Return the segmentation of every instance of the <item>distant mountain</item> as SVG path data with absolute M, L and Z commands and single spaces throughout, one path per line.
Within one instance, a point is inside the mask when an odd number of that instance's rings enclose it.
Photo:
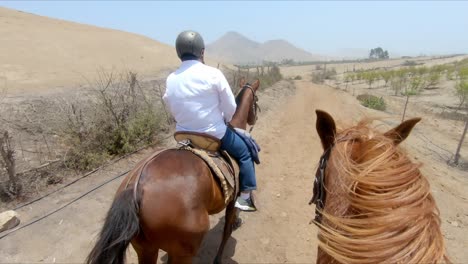
M 324 59 L 326 57 L 312 54 L 293 45 L 285 40 L 271 40 L 264 43 L 259 43 L 249 39 L 239 33 L 230 31 L 219 39 L 207 45 L 206 50 L 207 55 L 215 57 L 226 62 L 233 63 L 251 64 L 260 63 L 265 60 L 279 62 L 285 59 L 292 59 L 295 61 L 311 61 Z

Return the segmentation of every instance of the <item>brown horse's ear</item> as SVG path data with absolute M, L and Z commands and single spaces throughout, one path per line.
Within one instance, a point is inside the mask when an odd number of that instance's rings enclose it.
M 335 122 L 331 115 L 324 111 L 320 110 L 316 110 L 317 119 L 316 124 L 316 128 L 319 136 L 321 140 L 322 145 L 324 149 L 325 150 L 329 149 L 334 144 L 336 131 L 336 127 Z
M 406 120 L 396 127 L 386 132 L 384 135 L 389 138 L 393 140 L 396 145 L 400 144 L 400 143 L 406 139 L 414 127 L 421 119 L 422 118 L 415 118 L 407 120 Z
M 260 86 L 260 82 L 258 78 L 251 86 L 253 89 L 254 90 L 256 91 L 259 87 Z
M 246 81 L 244 77 L 242 77 L 239 82 L 239 87 L 242 88 L 243 88 L 246 83 Z

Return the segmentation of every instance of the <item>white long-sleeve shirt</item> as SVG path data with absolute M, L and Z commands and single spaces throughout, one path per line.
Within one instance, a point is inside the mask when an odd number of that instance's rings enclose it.
M 183 62 L 179 68 L 168 76 L 166 83 L 166 90 L 163 99 L 177 122 L 176 127 L 176 131 L 191 131 L 209 134 L 220 139 L 224 136 L 227 127 L 225 123 L 231 121 L 236 109 L 236 105 L 235 98 L 229 85 L 226 79 L 220 70 L 206 65 L 196 60 L 188 60 Z

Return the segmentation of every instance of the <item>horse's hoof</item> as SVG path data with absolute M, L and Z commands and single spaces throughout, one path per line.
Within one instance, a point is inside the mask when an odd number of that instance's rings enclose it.
M 239 217 L 237 218 L 236 218 L 232 226 L 233 230 L 233 231 L 239 228 L 240 228 L 243 223 L 243 220 Z

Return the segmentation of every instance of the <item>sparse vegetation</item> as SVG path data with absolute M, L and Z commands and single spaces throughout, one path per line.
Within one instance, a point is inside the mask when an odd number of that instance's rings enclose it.
M 234 93 L 236 94 L 238 89 L 238 81 L 243 77 L 247 78 L 247 80 L 259 79 L 261 84 L 259 89 L 264 89 L 271 86 L 277 82 L 283 79 L 283 77 L 278 66 L 274 63 L 268 62 L 263 62 L 266 64 L 260 65 L 236 65 L 238 71 L 234 71 L 227 68 L 224 69 L 225 75 Z
M 468 107 L 468 81 L 466 80 L 462 80 L 458 82 L 455 87 L 456 89 L 456 93 L 458 97 L 459 101 L 459 104 L 456 110 L 457 111 L 458 111 L 463 107 Z
M 84 98 L 90 104 L 83 104 L 83 100 L 68 102 L 64 108 L 63 117 L 65 125 L 62 132 L 70 149 L 65 160 L 67 166 L 81 170 L 86 170 L 96 167 L 111 157 L 131 152 L 140 146 L 152 142 L 156 134 L 162 127 L 162 108 L 158 109 L 153 102 L 158 100 L 154 92 L 144 91 L 139 85 L 136 73 L 130 73 L 116 77 L 112 74 L 101 74 L 96 87 Z
M 405 61 L 402 65 L 403 66 L 414 66 L 418 65 L 418 63 L 414 61 L 410 61 L 409 60 Z
M 16 162 L 15 153 L 13 145 L 12 138 L 9 133 L 9 132 L 5 130 L 0 135 L 0 170 L 4 170 L 8 176 L 8 181 L 2 186 L 3 188 L 2 193 L 7 195 L 9 199 L 14 199 L 20 194 L 22 187 L 18 180 L 18 177 L 16 169 Z
M 432 93 L 425 93 L 424 90 L 443 89 L 448 85 L 454 87 L 455 93 L 458 97 L 458 102 L 456 106 L 446 105 L 440 107 L 441 109 L 438 115 L 444 118 L 455 120 L 459 120 L 464 122 L 464 128 L 453 159 L 451 157 L 451 163 L 455 164 L 459 163 L 461 147 L 467 132 L 468 122 L 468 59 L 464 59 L 459 61 L 431 66 L 419 66 L 425 63 L 412 60 L 407 60 L 395 69 L 390 69 L 386 68 L 382 69 L 362 70 L 345 71 L 343 75 L 338 75 L 338 79 L 335 84 L 344 83 L 344 87 L 348 92 L 348 87 L 351 83 L 352 94 L 354 95 L 356 88 L 363 89 L 363 83 L 368 88 L 378 89 L 378 88 L 390 86 L 396 97 L 404 96 L 403 107 L 402 120 L 404 120 L 406 115 L 411 96 L 416 96 L 423 93 L 426 96 Z M 361 104 L 367 107 L 383 111 L 386 107 L 382 95 L 377 96 L 369 94 L 357 96 Z M 313 74 L 313 81 L 321 84 L 324 80 L 325 70 L 319 71 L 316 70 Z M 374 91 L 380 94 L 385 91 L 379 90 Z M 376 54 L 374 49 L 373 58 L 375 58 Z M 452 112 L 445 110 L 454 109 Z M 320 65 L 316 64 L 317 70 Z
M 9 179 L 1 183 L 0 195 L 9 200 L 34 194 L 34 190 L 61 182 L 66 170 L 88 170 L 93 169 L 113 158 L 132 151 L 157 140 L 157 133 L 165 131 L 167 127 L 166 122 L 161 122 L 164 110 L 160 100 L 160 91 L 152 90 L 149 86 L 141 87 L 137 75 L 133 73 L 118 75 L 101 72 L 99 80 L 89 83 L 89 89 L 80 91 L 78 95 L 59 98 L 50 98 L 28 102 L 19 106 L 10 104 L 12 109 L 2 104 L 0 147 L 0 172 L 2 179 Z
M 373 71 L 368 71 L 363 73 L 362 77 L 366 82 L 369 86 L 368 89 L 372 88 L 372 85 L 378 78 L 379 77 L 377 73 Z
M 322 70 L 318 72 L 314 72 L 312 75 L 312 82 L 316 83 L 321 84 L 326 80 L 334 80 L 336 77 L 337 72 L 336 72 L 335 68 L 333 68 L 328 70 L 326 69 Z
M 393 72 L 391 71 L 384 71 L 380 72 L 380 74 L 381 77 L 384 81 L 385 82 L 384 87 L 387 87 L 388 83 L 393 76 Z
M 430 72 L 427 78 L 427 85 L 423 88 L 427 89 L 431 88 L 435 88 L 438 84 L 440 80 L 441 75 L 440 72 L 435 71 L 431 71 L 433 72 Z

